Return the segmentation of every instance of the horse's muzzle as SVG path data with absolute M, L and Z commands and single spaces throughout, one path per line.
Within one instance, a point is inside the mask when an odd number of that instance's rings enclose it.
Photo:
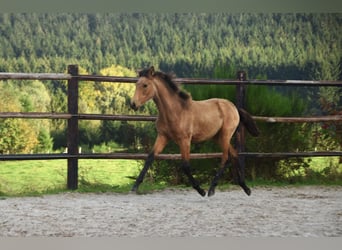
M 131 102 L 130 105 L 131 108 L 136 111 L 138 110 L 138 108 L 135 103 L 136 102 Z

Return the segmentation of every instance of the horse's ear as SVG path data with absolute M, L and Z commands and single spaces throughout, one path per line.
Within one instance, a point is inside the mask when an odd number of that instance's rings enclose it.
M 134 72 L 136 72 L 137 76 L 141 77 L 141 74 L 142 70 L 140 69 L 138 69 Z
M 154 66 L 151 66 L 149 70 L 149 74 L 152 76 L 156 75 L 155 74 L 155 71 Z

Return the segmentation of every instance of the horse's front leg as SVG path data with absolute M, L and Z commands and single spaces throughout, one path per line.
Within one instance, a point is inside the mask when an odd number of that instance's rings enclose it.
M 168 141 L 169 140 L 165 137 L 160 135 L 159 134 L 155 142 L 153 150 L 148 156 L 145 162 L 144 166 L 136 180 L 136 181 L 131 190 L 131 191 L 135 192 L 137 191 L 139 186 L 143 181 L 145 175 L 152 164 L 156 156 L 163 150 L 166 145 Z
M 149 168 L 152 164 L 154 160 L 155 156 L 154 152 L 152 151 L 148 156 L 145 162 L 144 166 L 136 180 L 136 181 L 131 190 L 132 192 L 136 192 L 137 191 L 139 186 L 142 182 L 144 178 L 144 177 L 147 172 Z
M 205 196 L 206 194 L 206 193 L 200 186 L 197 180 L 192 176 L 189 161 L 185 160 L 184 160 L 182 164 L 182 168 L 184 172 L 188 178 L 192 186 L 201 196 Z
M 188 141 L 183 141 L 179 144 L 182 157 L 183 161 L 182 166 L 182 168 L 185 174 L 188 178 L 192 186 L 201 196 L 205 196 L 206 194 L 206 193 L 200 186 L 197 180 L 193 177 L 191 173 L 190 162 L 190 140 Z

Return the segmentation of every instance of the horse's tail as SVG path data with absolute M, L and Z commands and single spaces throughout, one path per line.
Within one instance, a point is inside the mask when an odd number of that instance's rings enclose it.
M 250 114 L 245 110 L 241 108 L 238 108 L 238 112 L 240 116 L 240 120 L 246 128 L 251 135 L 256 137 L 257 136 L 261 133 L 260 132 L 254 120 Z

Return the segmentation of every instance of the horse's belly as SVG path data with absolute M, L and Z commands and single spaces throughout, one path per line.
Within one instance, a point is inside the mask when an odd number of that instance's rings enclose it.
M 206 122 L 204 123 L 199 123 L 194 126 L 194 129 L 192 137 L 192 141 L 195 142 L 200 142 L 212 139 L 220 130 L 222 126 L 222 122 L 221 120 L 217 121 L 216 119 L 215 124 L 211 124 Z

